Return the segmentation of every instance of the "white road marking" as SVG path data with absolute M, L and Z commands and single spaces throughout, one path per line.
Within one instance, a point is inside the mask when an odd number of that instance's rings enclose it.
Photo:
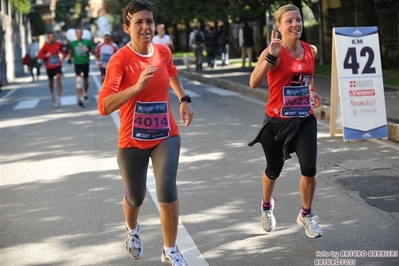
M 178 233 L 176 243 L 180 252 L 184 258 L 188 265 L 203 266 L 207 266 L 209 265 L 199 250 L 194 241 L 179 218 Z M 155 205 L 159 211 L 160 207 L 157 200 L 155 182 L 155 178 L 152 170 L 152 166 L 150 165 L 147 172 L 147 189 Z M 119 116 L 119 112 L 117 111 L 110 114 L 118 130 L 120 126 Z M 91 75 L 99 91 L 101 88 L 101 84 L 98 79 L 97 75 Z M 190 95 L 190 97 L 201 97 L 200 95 L 186 90 L 186 93 Z
M 186 91 L 184 92 L 190 96 L 190 98 L 202 97 L 201 95 L 189 90 L 185 90 L 187 89 L 183 90 Z M 170 90 L 170 92 L 176 95 L 174 91 L 172 90 Z
M 14 108 L 14 110 L 18 110 L 29 109 L 35 108 L 39 102 L 40 101 L 36 99 L 34 100 L 30 100 L 20 101 Z
M 4 86 L 2 89 L 3 90 L 9 90 L 4 96 L 0 98 L 0 106 L 5 102 L 7 101 L 7 98 L 25 83 L 26 83 L 32 80 L 32 78 L 30 77 L 24 77 L 26 78 L 22 78 L 21 83 L 22 84 L 18 83 Z
M 217 88 L 206 88 L 206 90 L 219 95 L 224 96 L 235 96 L 239 94 L 239 93 L 233 91 Z
M 384 196 L 376 197 L 368 197 L 368 199 L 372 199 L 376 200 L 381 199 L 388 199 L 392 198 L 397 197 L 399 196 L 399 194 L 395 194 L 395 195 Z
M 77 105 L 77 96 L 75 95 L 71 96 L 61 96 L 60 103 L 61 101 L 61 106 L 76 105 Z
M 13 89 L 9 91 L 3 96 L 5 97 L 0 98 L 0 106 L 7 101 L 7 99 L 10 95 L 16 91 L 16 89 Z

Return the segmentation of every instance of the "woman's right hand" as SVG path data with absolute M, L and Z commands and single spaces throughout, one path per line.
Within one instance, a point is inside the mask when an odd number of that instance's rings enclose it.
M 150 66 L 146 68 L 145 68 L 140 75 L 138 80 L 135 86 L 132 86 L 135 88 L 136 92 L 137 93 L 143 90 L 144 88 L 147 84 L 150 79 L 151 78 L 152 78 L 154 73 L 157 69 L 157 67 L 155 66 Z
M 280 42 L 281 41 L 279 37 L 279 33 L 276 31 L 272 30 L 271 35 L 271 43 L 269 44 L 268 51 L 272 56 L 278 57 L 282 49 L 282 46 Z

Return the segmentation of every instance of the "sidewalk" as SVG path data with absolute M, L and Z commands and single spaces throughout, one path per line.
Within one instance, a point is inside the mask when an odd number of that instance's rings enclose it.
M 214 86 L 238 92 L 267 101 L 268 97 L 267 84 L 266 80 L 258 89 L 251 89 L 249 85 L 249 79 L 252 69 L 246 68 L 241 68 L 239 64 L 224 66 L 223 67 L 218 65 L 213 69 L 207 68 L 205 62 L 203 71 L 195 71 L 195 66 L 191 64 L 191 69 L 189 70 L 185 67 L 182 58 L 175 57 L 174 61 L 179 70 L 179 74 L 183 77 L 214 85 Z M 388 87 L 386 86 L 384 90 L 385 95 L 386 111 L 388 126 L 388 136 L 391 141 L 399 142 L 399 110 L 398 106 L 399 92 L 399 87 Z M 314 76 L 314 83 L 318 93 L 321 96 L 323 104 L 320 108 L 315 109 L 315 114 L 318 119 L 324 119 L 329 120 L 330 116 L 330 111 L 331 81 L 330 77 L 318 76 Z M 231 59 L 229 63 L 238 62 L 242 59 Z

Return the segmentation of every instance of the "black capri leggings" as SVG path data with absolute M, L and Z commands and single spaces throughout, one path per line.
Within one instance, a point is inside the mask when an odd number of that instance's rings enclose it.
M 316 175 L 317 144 L 317 122 L 315 116 L 310 116 L 303 120 L 298 131 L 296 136 L 293 138 L 292 143 L 298 158 L 302 176 L 313 177 Z M 261 134 L 260 139 L 266 158 L 267 166 L 264 173 L 271 179 L 275 179 L 279 177 L 284 164 L 283 157 L 283 142 L 274 140 L 279 128 L 284 124 L 278 123 L 268 122 L 265 126 Z
M 128 148 L 119 148 L 117 154 L 117 160 L 124 184 L 126 193 L 125 197 L 128 204 L 132 207 L 140 207 L 144 200 L 146 193 L 147 170 L 149 162 L 149 158 L 151 158 L 154 170 L 154 174 L 156 181 L 156 190 L 158 201 L 162 203 L 171 203 L 177 200 L 177 193 L 176 180 L 179 157 L 180 149 L 180 136 L 173 136 L 164 140 L 155 147 L 150 149 Z

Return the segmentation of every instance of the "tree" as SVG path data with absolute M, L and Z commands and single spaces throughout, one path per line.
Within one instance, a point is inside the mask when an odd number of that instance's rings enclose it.
M 302 0 L 294 0 L 293 3 L 293 4 L 299 8 L 301 17 L 303 18 L 304 16 L 303 17 L 302 6 Z M 302 23 L 302 34 L 300 39 L 304 41 L 306 41 L 307 40 L 306 35 L 306 33 L 304 23 Z
M 377 22 L 377 17 L 375 11 L 375 9 L 374 0 L 360 0 L 360 5 L 361 9 L 363 26 L 374 26 L 378 25 Z
M 81 26 L 82 20 L 82 19 L 87 18 L 86 6 L 87 8 L 89 0 L 70 0 L 68 1 L 57 1 L 56 6 L 56 12 L 55 20 L 58 22 L 64 22 L 66 28 L 73 26 Z
M 121 19 L 122 9 L 131 1 L 129 0 L 105 0 L 105 9 L 107 14 L 111 17 L 110 22 L 117 23 L 121 23 Z
M 46 26 L 44 21 L 42 18 L 41 14 L 38 12 L 30 12 L 28 15 L 30 22 L 32 30 L 32 36 L 37 36 L 45 34 L 46 30 Z
M 31 4 L 29 0 L 11 0 L 11 5 L 21 13 L 23 14 L 27 14 L 29 13 L 31 8 Z

